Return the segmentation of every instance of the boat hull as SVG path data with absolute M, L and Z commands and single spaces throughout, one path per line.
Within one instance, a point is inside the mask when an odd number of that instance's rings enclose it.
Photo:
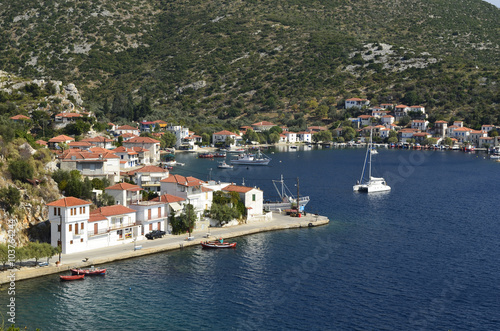
M 269 211 L 281 211 L 287 209 L 291 209 L 292 207 L 292 203 L 290 202 L 265 202 L 263 205 L 264 210 Z M 303 210 L 310 200 L 309 197 L 305 197 L 300 199 L 299 204 L 301 210 Z
M 228 248 L 235 248 L 237 243 L 235 242 L 229 243 L 211 242 L 201 242 L 202 247 L 205 248 L 209 249 Z
M 65 276 L 60 276 L 60 280 L 63 281 L 67 281 L 80 280 L 84 279 L 85 275 L 83 274 L 79 275 Z
M 106 273 L 106 269 L 94 269 L 96 270 L 88 269 L 70 269 L 72 275 L 85 275 L 90 276 L 101 275 L 105 275 Z

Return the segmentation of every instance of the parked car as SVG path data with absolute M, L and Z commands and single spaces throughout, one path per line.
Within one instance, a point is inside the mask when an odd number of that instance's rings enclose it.
M 157 238 L 161 238 L 167 233 L 164 231 L 158 230 L 154 230 L 144 236 L 149 240 L 153 240 Z

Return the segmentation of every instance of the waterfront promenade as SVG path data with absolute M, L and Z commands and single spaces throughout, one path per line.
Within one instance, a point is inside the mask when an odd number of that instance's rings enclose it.
M 298 217 L 291 217 L 283 214 L 273 213 L 273 219 L 269 221 L 264 221 L 220 228 L 216 227 L 209 228 L 210 235 L 207 239 L 208 233 L 196 232 L 192 234 L 195 239 L 187 240 L 187 234 L 174 236 L 168 235 L 161 239 L 149 240 L 143 240 L 132 243 L 114 246 L 77 253 L 71 254 L 63 254 L 61 260 L 61 266 L 56 266 L 55 262 L 58 261 L 58 255 L 53 257 L 49 266 L 39 267 L 23 267 L 16 271 L 16 281 L 48 275 L 63 272 L 76 267 L 80 268 L 103 264 L 109 262 L 147 255 L 165 251 L 179 249 L 190 246 L 199 245 L 201 241 L 219 238 L 228 239 L 263 232 L 287 229 L 300 228 L 308 228 L 328 224 L 330 220 L 326 217 L 308 213 L 306 216 Z M 0 272 L 0 284 L 11 282 L 8 278 L 12 269 Z M 141 249 L 136 249 L 139 245 Z

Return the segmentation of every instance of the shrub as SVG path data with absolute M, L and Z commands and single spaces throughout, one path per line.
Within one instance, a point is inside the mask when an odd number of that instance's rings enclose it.
M 13 180 L 24 180 L 33 178 L 34 173 L 34 169 L 32 165 L 26 161 L 22 160 L 19 159 L 11 162 L 8 167 L 8 169 L 11 174 Z

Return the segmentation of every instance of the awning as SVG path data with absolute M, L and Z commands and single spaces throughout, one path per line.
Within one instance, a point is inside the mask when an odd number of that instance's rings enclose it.
M 171 208 L 176 212 L 180 210 L 182 210 L 182 206 L 178 203 L 177 202 L 173 202 L 169 204 L 170 208 Z

